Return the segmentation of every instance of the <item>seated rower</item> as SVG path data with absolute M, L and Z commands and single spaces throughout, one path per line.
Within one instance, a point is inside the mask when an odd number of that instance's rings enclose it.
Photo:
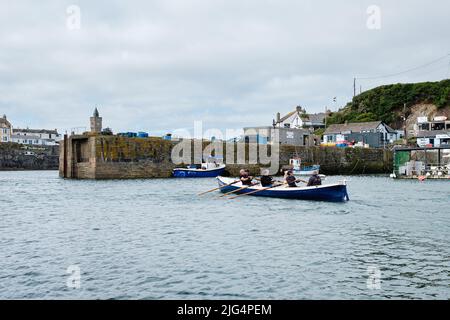
M 288 185 L 288 186 L 293 188 L 297 187 L 297 180 L 292 171 L 288 171 L 286 174 L 285 181 Z
M 252 178 L 249 174 L 249 171 L 247 170 L 242 169 L 241 171 L 240 169 L 240 180 L 243 186 L 251 186 L 252 184 L 253 176 Z
M 314 171 L 312 176 L 310 178 L 307 185 L 309 187 L 314 186 L 318 186 L 322 185 L 322 181 L 319 175 L 319 173 L 318 171 Z
M 269 169 L 268 171 L 267 169 L 262 172 L 261 181 L 260 179 L 262 187 L 271 187 L 273 185 L 274 181 L 274 180 L 269 174 Z

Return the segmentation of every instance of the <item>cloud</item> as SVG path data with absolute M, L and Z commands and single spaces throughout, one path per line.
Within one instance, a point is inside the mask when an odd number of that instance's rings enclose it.
M 447 17 L 450 5 L 446 0 L 430 2 L 422 0 L 377 1 L 381 11 L 381 30 L 369 30 L 366 24 L 368 17 L 366 11 L 372 1 L 287 1 L 261 0 L 237 1 L 175 0 L 153 1 L 116 1 L 101 4 L 90 1 L 48 1 L 41 3 L 14 2 L 0 4 L 0 113 L 6 113 L 15 126 L 58 128 L 62 131 L 86 125 L 94 106 L 98 106 L 106 124 L 116 131 L 143 130 L 159 135 L 177 128 L 192 127 L 195 120 L 203 120 L 206 128 L 237 128 L 254 125 L 270 125 L 276 112 L 288 112 L 298 103 L 313 112 L 346 104 L 353 94 L 353 77 L 388 74 L 421 65 L 450 52 L 450 44 L 447 40 L 450 23 Z M 438 64 L 394 78 L 357 81 L 364 89 L 391 82 L 439 80 L 448 76 L 448 59 Z M 81 30 L 69 30 L 66 26 L 67 6 L 78 5 L 81 11 Z M 338 96 L 338 105 L 334 106 L 331 99 Z

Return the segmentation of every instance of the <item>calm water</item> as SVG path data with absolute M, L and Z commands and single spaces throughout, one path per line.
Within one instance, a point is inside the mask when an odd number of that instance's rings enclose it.
M 391 298 L 450 299 L 450 182 L 392 181 L 384 177 L 352 177 L 348 187 L 351 202 L 343 204 L 307 202 L 257 198 L 244 198 L 233 200 L 216 200 L 217 192 L 200 198 L 196 193 L 215 187 L 215 180 L 66 181 L 58 178 L 56 172 L 0 172 L 0 298 L 65 299 L 83 298 L 150 299 L 383 299 Z M 69 288 L 67 268 L 74 265 L 81 270 L 80 288 Z M 378 270 L 381 274 L 381 288 L 377 291 Z M 367 278 L 374 279 L 374 284 L 368 287 Z M 339 180 L 343 177 L 334 177 L 329 180 Z

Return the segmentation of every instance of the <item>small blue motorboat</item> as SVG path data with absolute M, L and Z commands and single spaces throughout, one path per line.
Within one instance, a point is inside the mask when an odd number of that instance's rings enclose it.
M 269 197 L 276 198 L 322 201 L 335 202 L 342 202 L 349 201 L 349 197 L 347 191 L 346 181 L 333 184 L 309 187 L 303 187 L 291 188 L 284 185 L 277 187 L 268 189 L 258 185 L 243 189 L 242 183 L 231 184 L 237 180 L 231 178 L 217 177 L 219 185 L 221 187 L 221 192 L 226 193 L 234 191 L 236 195 L 250 193 L 249 196 Z M 243 190 L 236 191 L 241 188 Z M 258 190 L 262 191 L 254 193 Z
M 219 166 L 213 168 L 209 168 L 201 167 L 203 168 L 198 168 L 195 166 L 190 166 L 186 168 L 177 168 L 173 170 L 173 176 L 177 178 L 201 178 L 216 177 L 222 175 L 226 167 L 225 165 L 217 165 Z
M 220 176 L 224 173 L 226 167 L 223 163 L 223 158 L 219 157 L 209 156 L 207 162 L 197 165 L 191 165 L 185 168 L 177 168 L 173 170 L 173 176 L 177 178 L 208 178 Z
M 301 164 L 301 160 L 300 158 L 290 159 L 290 165 L 292 166 L 294 175 L 305 176 L 310 176 L 314 174 L 315 172 L 319 173 L 320 169 L 320 165 L 306 166 L 302 166 Z

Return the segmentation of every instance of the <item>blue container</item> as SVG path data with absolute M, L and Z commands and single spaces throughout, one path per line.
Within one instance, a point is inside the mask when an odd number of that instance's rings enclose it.
M 149 134 L 145 132 L 138 132 L 137 136 L 140 138 L 148 138 L 149 136 Z

